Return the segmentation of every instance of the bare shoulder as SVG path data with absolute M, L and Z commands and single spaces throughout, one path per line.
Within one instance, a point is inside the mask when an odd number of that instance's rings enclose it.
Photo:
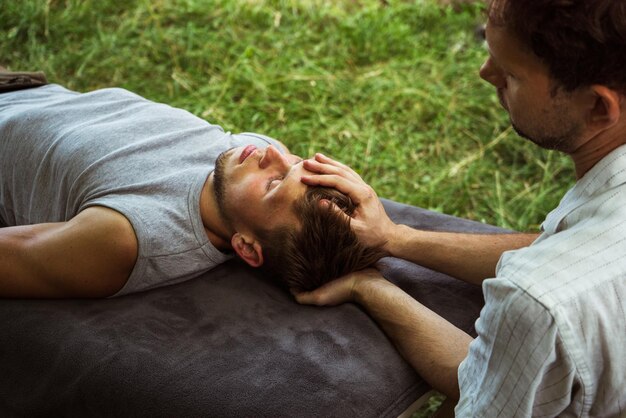
M 112 209 L 101 206 L 93 206 L 81 212 L 69 222 L 82 231 L 81 236 L 92 242 L 94 246 L 100 248 L 103 252 L 102 256 L 117 264 L 121 268 L 127 270 L 129 274 L 136 261 L 138 249 L 138 244 L 135 232 L 129 220 L 122 214 Z
M 137 247 L 136 235 L 131 223 L 124 215 L 112 209 L 102 206 L 93 206 L 84 210 L 67 223 L 73 224 L 88 232 L 95 232 L 107 239 L 113 239 L 112 243 L 116 246 L 129 247 Z

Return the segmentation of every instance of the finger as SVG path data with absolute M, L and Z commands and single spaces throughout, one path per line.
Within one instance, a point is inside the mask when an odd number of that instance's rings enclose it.
M 288 290 L 291 295 L 297 300 L 303 294 L 307 292 L 291 287 Z
M 310 186 L 320 186 L 334 188 L 351 198 L 355 205 L 359 205 L 362 200 L 369 196 L 369 194 L 366 185 L 356 183 L 338 175 L 326 174 L 320 175 L 301 176 L 301 181 Z
M 331 165 L 342 168 L 346 170 L 359 177 L 360 179 L 360 175 L 350 167 L 347 165 L 331 158 L 326 156 L 325 155 L 320 153 L 316 153 L 315 158 L 315 160 L 325 164 Z
M 339 215 L 341 217 L 348 223 L 351 219 L 351 213 L 349 214 L 335 203 L 329 200 L 325 199 L 321 199 L 320 201 L 320 205 L 321 205 L 328 208 Z
M 319 303 L 318 299 L 315 295 L 314 292 L 296 292 L 296 291 L 292 289 L 291 292 L 294 296 L 296 300 L 299 304 L 308 305 L 319 305 Z
M 309 171 L 321 174 L 332 174 L 341 175 L 345 177 L 353 178 L 355 180 L 362 182 L 362 179 L 354 171 L 341 167 L 319 162 L 315 160 L 305 160 L 303 163 L 304 168 Z

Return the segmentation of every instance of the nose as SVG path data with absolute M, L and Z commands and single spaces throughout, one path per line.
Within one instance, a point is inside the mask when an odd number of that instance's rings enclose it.
M 497 88 L 500 89 L 506 87 L 506 80 L 502 74 L 502 72 L 495 64 L 490 57 L 483 63 L 479 71 L 480 77 Z
M 276 167 L 282 170 L 290 170 L 291 165 L 287 159 L 277 148 L 270 144 L 265 150 L 263 157 L 259 161 L 259 168 L 264 169 L 270 167 Z

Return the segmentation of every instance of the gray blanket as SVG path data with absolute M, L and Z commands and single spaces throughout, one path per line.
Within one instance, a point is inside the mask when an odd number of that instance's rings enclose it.
M 177 285 L 115 299 L 97 300 L 0 300 L 0 416 L 145 417 L 396 417 L 430 388 L 399 355 L 384 334 L 364 311 L 352 303 L 332 308 L 300 306 L 289 295 L 240 262 L 232 261 L 213 270 L 201 278 Z M 480 289 L 402 260 L 387 258 L 382 260 L 383 274 L 430 308 L 471 334 L 483 302 Z M 423 229 L 483 232 L 507 232 L 495 227 L 435 213 L 389 201 L 383 201 L 393 220 Z

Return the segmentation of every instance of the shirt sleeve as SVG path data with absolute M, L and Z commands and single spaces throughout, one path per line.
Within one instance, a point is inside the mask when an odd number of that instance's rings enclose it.
M 498 417 L 555 416 L 564 412 L 570 403 L 573 392 L 577 390 L 577 380 L 575 370 L 561 341 L 553 316 L 535 299 L 507 279 L 499 278 L 484 281 L 483 288 L 486 303 L 476 324 L 477 337 L 471 344 L 467 358 L 460 364 L 458 373 L 460 392 L 460 399 L 455 412 L 457 417 L 476 417 L 481 416 Z

